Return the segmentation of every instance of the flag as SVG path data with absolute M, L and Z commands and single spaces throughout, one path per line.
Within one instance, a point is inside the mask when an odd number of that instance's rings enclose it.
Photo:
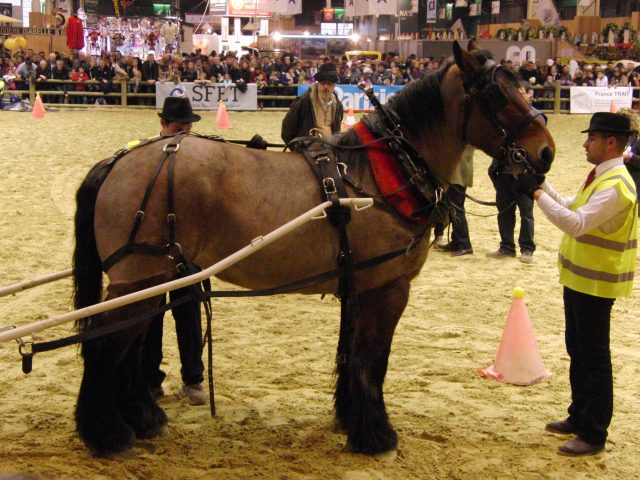
M 369 0 L 369 15 L 390 15 L 397 16 L 397 0 Z
M 450 29 L 456 36 L 456 38 L 466 38 L 466 34 L 461 18 L 459 18 L 451 25 Z
M 543 26 L 547 27 L 560 25 L 561 23 L 559 15 L 557 10 L 552 0 L 539 0 L 535 5 L 535 11 L 538 18 Z
M 260 9 L 268 11 L 271 13 L 287 15 L 296 15 L 302 13 L 302 0 L 260 0 Z
M 470 8 L 469 15 L 472 16 L 477 16 L 481 15 L 481 6 L 482 0 L 474 0 L 474 2 L 470 4 Z
M 491 14 L 494 15 L 498 15 L 500 12 L 500 2 L 499 0 L 495 0 L 491 2 Z
M 426 22 L 429 23 L 436 23 L 437 19 L 436 20 L 437 0 L 427 0 L 427 7 Z
M 358 16 L 362 16 L 369 14 L 368 0 L 345 0 L 345 15 L 352 18 Z

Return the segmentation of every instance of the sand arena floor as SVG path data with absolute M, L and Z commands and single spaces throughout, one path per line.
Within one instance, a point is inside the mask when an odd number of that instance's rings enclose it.
M 191 407 L 176 395 L 181 382 L 173 322 L 165 321 L 165 397 L 159 402 L 170 418 L 165 436 L 137 444 L 133 450 L 115 459 L 93 459 L 74 433 L 73 411 L 82 371 L 77 348 L 71 347 L 35 356 L 33 374 L 21 374 L 18 352 L 13 343 L 0 349 L 0 473 L 28 472 L 44 479 L 410 479 L 632 479 L 640 477 L 640 357 L 638 329 L 639 295 L 615 302 L 611 332 L 615 383 L 614 417 L 605 453 L 590 458 L 570 459 L 555 454 L 562 437 L 543 432 L 545 421 L 562 418 L 569 400 L 568 359 L 565 351 L 562 303 L 555 262 L 560 233 L 536 210 L 536 262 L 529 266 L 514 260 L 492 261 L 484 254 L 498 247 L 497 219 L 468 216 L 475 255 L 455 258 L 433 251 L 420 276 L 414 281 L 410 302 L 395 335 L 385 389 L 388 411 L 400 438 L 397 454 L 377 459 L 343 452 L 345 436 L 332 430 L 332 370 L 337 338 L 339 303 L 334 299 L 294 295 L 259 299 L 227 299 L 215 301 L 215 365 L 218 418 L 210 418 L 207 407 Z M 91 110 L 50 112 L 44 120 L 36 121 L 27 114 L 0 112 L 2 147 L 0 186 L 0 286 L 70 267 L 75 190 L 91 166 L 135 138 L 149 137 L 159 130 L 155 112 Z M 510 303 L 511 289 L 523 285 L 545 365 L 555 375 L 550 382 L 523 388 L 480 379 L 474 368 L 492 364 Z M 557 158 L 548 179 L 561 191 L 573 194 L 588 170 L 581 146 L 588 117 L 551 116 L 549 124 L 557 143 Z M 70 281 L 63 281 L 0 299 L 0 325 L 24 324 L 71 308 Z M 256 132 L 277 143 L 282 113 L 230 113 L 233 130 L 216 132 L 212 111 L 194 129 L 201 133 L 219 133 L 228 138 L 248 139 Z M 494 194 L 486 173 L 489 158 L 477 153 L 474 196 L 489 200 Z M 38 335 L 42 340 L 69 334 L 71 326 L 65 325 Z M 470 205 L 468 210 L 477 214 L 493 214 L 493 208 Z

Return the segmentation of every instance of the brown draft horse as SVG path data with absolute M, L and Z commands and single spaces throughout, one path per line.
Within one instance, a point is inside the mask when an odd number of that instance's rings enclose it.
M 301 154 L 255 150 L 195 137 L 186 137 L 176 155 L 174 200 L 177 219 L 176 235 L 186 259 L 205 268 L 320 203 L 319 183 Z M 535 174 L 549 170 L 556 147 L 543 121 L 535 115 L 519 92 L 515 75 L 499 67 L 472 41 L 467 52 L 454 43 L 454 56 L 440 70 L 410 84 L 389 101 L 405 134 L 438 177 L 448 179 L 468 143 L 495 157 L 503 154 L 506 140 L 517 146 Z M 419 273 L 428 255 L 429 231 L 409 254 L 355 274 L 360 314 L 348 345 L 347 364 L 338 365 L 335 404 L 336 423 L 346 431 L 350 450 L 372 455 L 396 448 L 397 436 L 388 419 L 383 398 L 383 387 L 394 330 L 408 301 L 411 280 Z M 77 432 L 95 454 L 107 454 L 131 448 L 136 439 L 156 436 L 167 421 L 164 411 L 151 399 L 140 377 L 140 351 L 149 321 L 123 331 L 83 343 L 84 371 L 76 409 Z M 77 193 L 76 245 L 74 254 L 76 309 L 99 302 L 102 296 L 101 262 L 126 243 L 140 202 L 164 145 L 172 140 L 166 139 L 131 150 L 108 171 L 104 161 L 94 166 Z M 219 279 L 250 289 L 269 288 L 334 269 L 339 251 L 338 233 L 327 221 L 308 224 L 220 274 Z M 353 216 L 347 227 L 355 262 L 406 246 L 424 227 L 399 216 L 384 205 L 377 205 Z M 109 299 L 176 278 L 175 264 L 168 256 L 137 254 L 127 255 L 107 270 Z M 153 189 L 137 239 L 152 245 L 167 244 L 167 188 Z M 340 160 L 368 191 L 379 192 L 362 149 L 341 154 Z M 158 305 L 161 299 L 155 298 L 97 316 L 83 323 L 85 328 L 120 321 Z M 346 146 L 360 143 L 353 130 L 332 137 L 332 141 Z M 303 293 L 336 293 L 337 281 L 328 281 Z M 162 168 L 157 185 L 166 185 L 167 168 Z

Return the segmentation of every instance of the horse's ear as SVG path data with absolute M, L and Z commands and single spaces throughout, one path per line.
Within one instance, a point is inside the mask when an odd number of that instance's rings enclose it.
M 453 44 L 453 50 L 455 62 L 462 72 L 468 77 L 474 77 L 476 71 L 479 67 L 478 63 L 472 55 L 463 49 L 456 40 Z
M 471 37 L 471 38 L 468 43 L 467 51 L 471 52 L 472 51 L 480 49 L 480 47 L 475 37 Z

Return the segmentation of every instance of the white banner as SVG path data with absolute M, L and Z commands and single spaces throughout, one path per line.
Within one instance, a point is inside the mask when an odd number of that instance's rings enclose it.
M 221 20 L 221 38 L 223 42 L 228 42 L 229 40 L 229 17 L 222 17 Z
M 534 5 L 534 9 L 538 18 L 544 27 L 548 27 L 553 26 L 557 26 L 561 24 L 560 18 L 557 10 L 552 0 L 538 0 Z
M 268 11 L 271 13 L 289 15 L 294 15 L 302 13 L 302 0 L 260 0 L 260 9 Z
M 612 102 L 616 108 L 627 107 L 632 107 L 632 87 L 570 87 L 570 113 L 583 113 L 610 112 Z
M 369 8 L 369 15 L 390 15 L 397 16 L 397 0 L 368 0 Z
M 426 0 L 427 4 L 426 24 L 427 23 L 436 23 L 437 21 L 437 0 Z
M 221 83 L 209 84 L 182 83 L 178 84 L 171 82 L 161 83 L 156 81 L 156 108 L 162 109 L 166 97 L 171 96 L 185 96 L 189 99 L 194 110 L 218 110 L 218 101 L 223 100 L 228 110 L 257 110 L 257 84 L 247 84 L 247 91 L 243 93 L 235 85 L 228 87 Z
M 345 0 L 345 16 L 350 17 L 360 17 L 369 14 L 369 0 Z
M 500 12 L 500 2 L 499 0 L 495 0 L 491 2 L 491 14 L 494 15 L 498 15 Z

